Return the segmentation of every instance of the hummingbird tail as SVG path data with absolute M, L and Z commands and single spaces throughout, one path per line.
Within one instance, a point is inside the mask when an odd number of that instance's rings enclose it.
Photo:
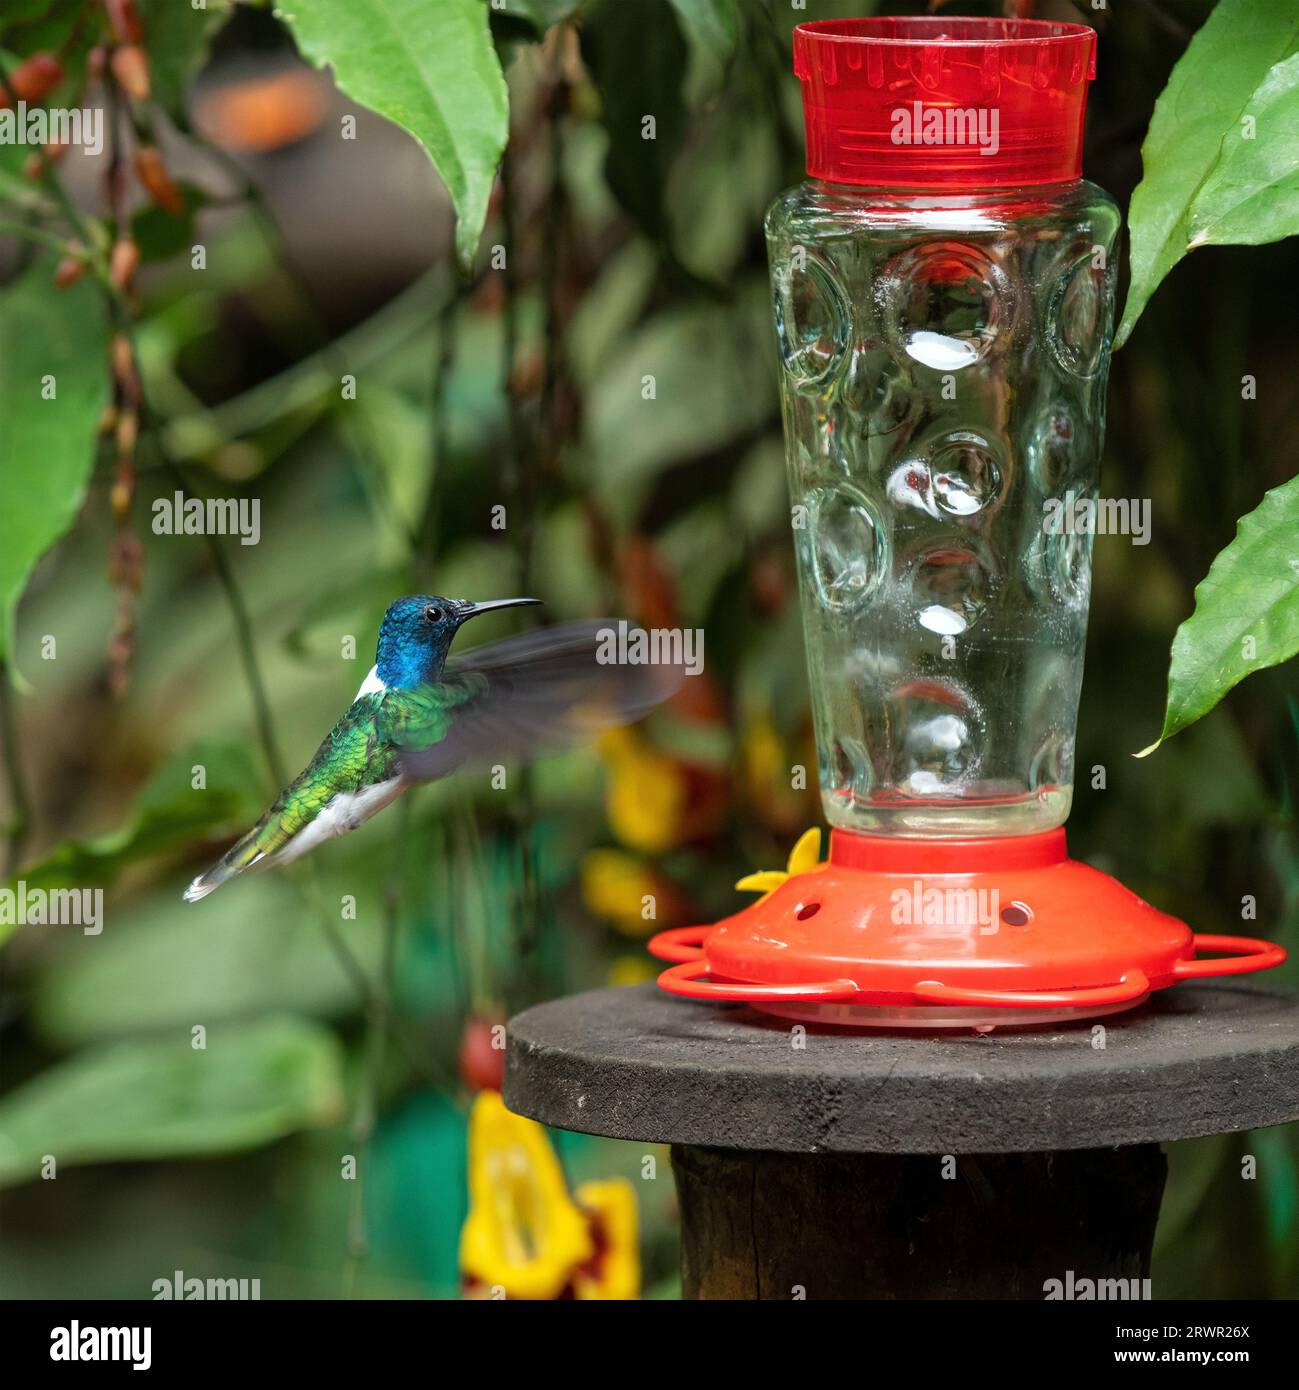
M 185 902 L 195 902 L 205 897 L 230 878 L 251 867 L 264 857 L 264 852 L 259 843 L 262 827 L 260 823 L 234 844 L 220 860 L 205 872 L 194 879 L 182 895 Z

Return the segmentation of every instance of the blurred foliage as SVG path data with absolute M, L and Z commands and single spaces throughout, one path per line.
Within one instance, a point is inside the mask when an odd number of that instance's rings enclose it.
M 305 1020 L 268 1018 L 230 1027 L 212 1052 L 184 1041 L 153 1039 L 121 1043 L 78 1054 L 48 1069 L 0 1101 L 0 1131 L 5 1141 L 0 1157 L 0 1184 L 41 1175 L 56 1181 L 56 1165 L 223 1152 L 267 1143 L 308 1125 L 339 1119 L 342 1109 L 341 1065 L 336 1041 L 327 1030 Z
M 24 867 L 23 879 L 31 889 L 54 890 L 88 884 L 110 886 L 127 866 L 139 859 L 156 857 L 170 849 L 190 849 L 206 832 L 235 831 L 255 820 L 264 808 L 260 782 L 249 750 L 236 743 L 222 744 L 209 741 L 194 745 L 175 760 L 160 767 L 140 793 L 126 822 L 110 832 L 84 839 L 68 839 L 57 845 L 46 858 Z M 197 778 L 203 779 L 202 795 L 195 795 Z M 0 929 L 0 938 L 13 928 Z
M 104 31 L 122 4 L 16 0 L 0 12 L 0 63 L 10 77 L 39 52 L 59 55 L 51 103 L 101 102 L 107 82 L 130 115 L 102 155 L 31 164 L 31 149 L 0 145 L 0 604 L 23 603 L 0 652 L 30 687 L 1 681 L 12 875 L 105 889 L 103 935 L 39 926 L 14 932 L 0 961 L 0 1170 L 5 1180 L 0 1292 L 144 1297 L 159 1276 L 261 1277 L 264 1295 L 457 1295 L 457 1240 L 467 1209 L 465 1056 L 480 1030 L 539 997 L 650 973 L 642 936 L 733 910 L 738 876 L 780 866 L 820 809 L 789 769 L 814 764 L 789 535 L 760 216 L 772 196 L 801 177 L 802 133 L 788 44 L 792 23 L 869 10 L 864 0 L 537 0 L 405 2 L 458 26 L 440 52 L 426 23 L 393 58 L 410 102 L 381 91 L 351 27 L 369 6 L 314 3 L 188 7 L 138 0 L 139 37 Z M 1294 246 L 1203 249 L 1151 299 L 1113 371 L 1103 493 L 1153 499 L 1153 543 L 1098 538 L 1071 845 L 1201 931 L 1267 934 L 1299 948 L 1299 706 L 1288 667 L 1264 670 L 1152 759 L 1132 760 L 1158 727 L 1170 637 L 1239 518 L 1299 471 L 1295 346 L 1283 302 Z M 508 795 L 461 783 L 431 787 L 292 871 L 241 880 L 194 909 L 178 901 L 183 884 L 276 789 L 272 766 L 301 767 L 361 681 L 384 605 L 411 588 L 481 597 L 535 590 L 552 620 L 615 611 L 647 624 L 704 627 L 708 672 L 647 726 L 513 777 Z M 1174 1145 L 1153 1277 L 1160 1296 L 1298 1294 L 1295 1127 Z M 1090 109 L 1087 172 L 1126 204 L 1142 175 L 1141 144 L 1158 97 L 1211 1 L 1081 11 L 1103 34 Z M 674 1197 L 665 1159 L 646 1180 L 643 1146 L 554 1135 L 568 1185 L 625 1176 L 638 1193 L 646 1296 L 675 1290 Z M 260 502 L 261 544 L 153 533 L 151 504 L 178 491 Z M 437 129 L 448 64 L 480 130 L 469 146 Z M 152 95 L 132 97 L 101 50 L 141 43 Z M 30 391 L 57 354 L 60 410 L 41 413 Z M 339 92 L 313 65 L 333 61 L 343 90 L 415 133 L 425 149 Z M 491 181 L 505 111 L 490 90 L 497 62 L 508 88 L 509 143 Z M 628 885 L 656 902 L 654 921 L 626 912 Z M 1042 0 L 1039 14 L 1077 18 L 1067 0 Z M 361 1183 L 339 1180 L 345 1154 L 359 1155 Z M 508 619 L 485 619 L 475 641 L 504 633 Z M 53 1149 L 57 1182 L 35 1176 Z

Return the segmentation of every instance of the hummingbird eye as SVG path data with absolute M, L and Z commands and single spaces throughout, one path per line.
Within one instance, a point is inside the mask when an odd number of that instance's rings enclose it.
M 441 621 L 444 615 L 442 609 L 435 605 L 428 605 L 423 611 L 423 617 L 427 622 L 434 623 Z

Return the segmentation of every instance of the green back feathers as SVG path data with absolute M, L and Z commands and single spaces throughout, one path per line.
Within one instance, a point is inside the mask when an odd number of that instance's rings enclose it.
M 439 685 L 425 685 L 411 689 L 390 690 L 382 697 L 382 706 L 377 717 L 377 726 L 384 743 L 391 749 L 427 749 L 442 742 L 451 730 L 459 711 L 486 692 L 488 680 L 477 672 L 468 674 Z
M 443 740 L 451 726 L 456 707 L 471 699 L 484 682 L 480 680 L 452 686 L 428 686 L 371 693 L 358 698 L 343 714 L 301 774 L 281 794 L 251 834 L 258 851 L 269 856 L 277 852 L 319 815 L 337 794 L 354 794 L 400 775 L 396 751 L 399 746 L 427 748 Z

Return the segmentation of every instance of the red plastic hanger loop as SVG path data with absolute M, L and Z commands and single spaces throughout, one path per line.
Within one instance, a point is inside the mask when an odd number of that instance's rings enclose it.
M 1192 940 L 1195 951 L 1214 951 L 1223 953 L 1223 958 L 1204 959 L 1183 959 L 1174 965 L 1174 975 L 1177 979 L 1200 978 L 1249 973 L 1275 967 L 1285 961 L 1287 953 L 1284 948 L 1274 943 L 1252 938 L 1205 934 L 1195 934 Z
M 650 954 L 660 959 L 675 962 L 685 962 L 699 959 L 703 954 L 701 943 L 705 934 L 711 930 L 711 925 L 683 927 L 665 930 L 650 938 L 647 947 Z
M 708 967 L 695 960 L 687 960 L 668 969 L 659 976 L 658 984 L 668 992 L 693 999 L 729 1002 L 824 1001 L 830 1002 L 850 1000 L 858 994 L 857 986 L 851 980 L 834 980 L 784 985 L 766 985 L 732 981 L 724 982 L 704 979 Z
M 973 1005 L 1014 1008 L 1065 1007 L 1087 1007 L 1126 1003 L 1150 993 L 1150 981 L 1140 969 L 1133 969 L 1125 974 L 1116 984 L 1086 989 L 1038 992 L 982 990 L 947 986 L 937 982 L 919 982 L 913 991 L 917 999 L 927 1003 L 949 1005 Z

